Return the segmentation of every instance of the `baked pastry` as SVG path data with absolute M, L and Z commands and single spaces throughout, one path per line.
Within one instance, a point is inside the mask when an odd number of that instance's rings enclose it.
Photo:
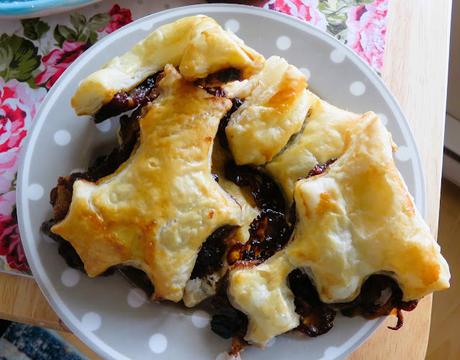
M 72 200 L 68 213 L 64 219 L 52 227 L 51 231 L 69 241 L 77 251 L 85 265 L 85 269 L 89 276 L 97 276 L 112 266 L 120 264 L 130 264 L 146 272 L 154 285 L 156 298 L 177 301 L 182 299 L 184 287 L 192 272 L 199 249 L 205 240 L 217 229 L 226 225 L 238 225 L 241 214 L 240 206 L 221 188 L 211 175 L 209 158 L 212 147 L 212 141 L 217 131 L 220 119 L 231 106 L 230 101 L 222 97 L 216 97 L 186 81 L 172 66 L 168 65 L 164 71 L 164 77 L 159 83 L 159 96 L 146 112 L 140 121 L 140 143 L 134 154 L 114 173 L 93 183 L 80 179 L 74 183 Z
M 265 169 L 282 188 L 287 199 L 292 200 L 295 184 L 300 178 L 304 177 L 318 164 L 323 164 L 331 159 L 335 159 L 341 156 L 344 152 L 350 140 L 350 136 L 354 127 L 361 118 L 361 115 L 340 109 L 330 104 L 308 91 L 311 105 L 309 109 L 309 115 L 305 121 L 305 125 L 301 132 L 293 138 L 289 146 L 282 152 L 277 155 L 273 160 L 266 164 Z
M 224 30 L 211 18 L 199 15 L 184 18 L 172 23 L 160 27 L 126 53 L 113 59 L 101 69 L 95 72 L 82 81 L 72 99 L 72 105 L 78 115 L 93 115 L 105 104 L 109 103 L 117 92 L 130 90 L 150 76 L 163 69 L 165 65 L 170 64 L 178 67 L 183 77 L 188 80 L 196 80 L 225 69 L 234 68 L 242 71 L 244 78 L 260 69 L 264 60 L 262 56 L 244 44 L 245 43 L 233 34 Z
M 244 97 L 246 101 L 231 116 L 228 124 L 225 130 L 231 152 L 237 165 L 262 165 L 271 160 L 288 142 L 292 135 L 300 131 L 306 117 L 310 104 L 306 89 L 307 81 L 304 74 L 281 58 L 274 56 L 266 61 L 261 71 L 247 80 L 238 84 L 230 84 L 223 89 L 232 97 Z
M 356 299 L 365 280 L 373 274 L 385 274 L 395 279 L 403 294 L 402 301 L 418 299 L 429 293 L 449 286 L 449 270 L 437 244 L 433 239 L 427 226 L 420 216 L 392 159 L 392 142 L 391 137 L 374 113 L 367 113 L 357 122 L 345 153 L 321 174 L 296 181 L 294 192 L 297 220 L 293 235 L 286 247 L 261 265 L 247 268 L 236 265 L 230 272 L 228 293 L 232 305 L 247 314 L 249 319 L 248 331 L 245 338 L 248 342 L 263 345 L 275 336 L 297 327 L 301 316 L 295 312 L 294 296 L 288 287 L 288 274 L 297 269 L 307 272 L 315 286 L 321 301 L 328 304 L 348 303 Z
M 54 218 L 43 224 L 43 231 L 59 242 L 59 250 L 70 266 L 77 267 L 92 277 L 107 274 L 117 268 L 146 290 L 153 300 L 170 300 L 191 307 L 204 302 L 213 314 L 211 325 L 212 331 L 225 338 L 233 338 L 231 354 L 235 354 L 248 344 L 263 346 L 273 337 L 295 329 L 309 336 L 317 336 L 331 330 L 337 311 L 347 316 L 359 315 L 370 318 L 396 313 L 398 318 L 397 330 L 402 324 L 401 310 L 411 311 L 422 296 L 449 287 L 449 270 L 437 244 L 417 210 L 392 157 L 395 148 L 390 135 L 374 113 L 357 114 L 337 108 L 308 90 L 305 75 L 276 55 L 266 60 L 210 18 L 200 15 L 185 18 L 159 28 L 125 54 L 119 56 L 81 82 L 71 101 L 77 114 L 93 115 L 96 123 L 120 114 L 119 145 L 110 154 L 100 157 L 84 172 L 61 177 L 50 195 Z

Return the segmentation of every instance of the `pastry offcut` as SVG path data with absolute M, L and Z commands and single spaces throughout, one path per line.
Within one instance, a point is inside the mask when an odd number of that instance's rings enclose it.
M 358 114 L 335 107 L 310 91 L 304 75 L 294 66 L 276 55 L 266 59 L 208 16 L 199 15 L 185 18 L 160 27 L 126 53 L 115 58 L 80 83 L 71 101 L 77 115 L 91 115 L 96 123 L 115 116 L 120 120 L 119 145 L 110 153 L 97 158 L 87 171 L 60 177 L 50 196 L 53 212 L 52 219 L 43 224 L 43 230 L 59 243 L 59 250 L 70 266 L 76 267 L 93 277 L 119 270 L 147 291 L 152 300 L 182 302 L 189 307 L 211 304 L 211 329 L 222 338 L 233 338 L 231 353 L 235 355 L 248 345 L 265 346 L 271 338 L 295 329 L 313 338 L 332 329 L 336 313 L 371 318 L 397 313 L 399 328 L 402 324 L 402 311 L 412 311 L 423 296 L 449 287 L 449 269 L 428 227 L 417 210 L 393 158 L 394 145 L 390 134 L 373 112 Z

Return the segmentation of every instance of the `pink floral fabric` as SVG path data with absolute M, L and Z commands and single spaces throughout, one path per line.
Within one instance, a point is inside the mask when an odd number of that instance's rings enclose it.
M 110 17 L 110 21 L 107 26 L 102 30 L 107 33 L 110 33 L 114 31 L 131 22 L 132 22 L 132 15 L 130 10 L 125 8 L 121 8 L 118 4 L 115 4 L 109 12 Z
M 65 40 L 61 48 L 54 49 L 48 54 L 42 57 L 42 63 L 45 69 L 35 77 L 35 83 L 40 86 L 44 86 L 49 90 L 65 70 L 76 58 L 83 53 L 88 46 L 85 42 L 76 42 L 68 40 Z
M 3 56 L 0 51 L 0 70 L 0 82 L 0 269 L 30 272 L 20 239 L 16 216 L 15 197 L 16 176 L 20 149 L 39 107 L 47 92 L 54 84 L 71 63 L 75 60 L 99 38 L 116 30 L 132 21 L 131 11 L 115 3 L 107 13 L 96 14 L 88 18 L 78 13 L 70 13 L 70 25 L 57 24 L 53 30 L 54 46 L 45 52 L 41 41 L 52 28 L 40 19 L 23 20 L 21 23 L 23 28 L 23 36 L 5 33 L 0 34 L 0 47 L 8 56 Z
M 359 56 L 378 72 L 382 71 L 385 44 L 386 24 L 388 0 L 275 0 L 270 0 L 264 3 L 263 7 L 288 14 L 305 21 L 326 32 L 326 30 L 356 51 Z
M 326 17 L 318 8 L 319 2 L 318 0 L 305 0 L 301 1 L 297 0 L 271 0 L 265 4 L 264 7 L 269 9 L 274 10 L 288 14 L 310 23 L 315 26 L 324 31 L 326 31 L 327 26 L 327 22 Z
M 8 215 L 0 214 L 0 255 L 5 256 L 7 264 L 10 268 L 24 272 L 30 271 L 20 238 L 17 222 L 16 213 L 15 210 L 12 215 Z
M 167 1 L 146 1 L 142 4 L 128 0 L 107 0 L 91 7 L 58 16 L 39 19 L 29 19 L 18 22 L 0 23 L 0 97 L 0 270 L 28 272 L 29 270 L 20 239 L 17 223 L 15 203 L 15 191 L 19 152 L 39 106 L 46 94 L 71 63 L 102 37 L 115 31 L 137 18 L 152 12 L 161 10 L 170 5 Z M 288 14 L 309 23 L 321 30 L 328 32 L 350 47 L 378 72 L 382 70 L 385 41 L 388 0 L 256 0 L 243 2 Z M 178 6 L 197 2 L 185 0 L 174 4 Z
M 43 89 L 31 89 L 28 84 L 20 82 L 14 79 L 6 82 L 0 77 L 0 255 L 6 256 L 7 263 L 11 268 L 23 271 L 28 269 L 27 263 L 21 245 L 17 228 L 16 218 L 11 215 L 15 213 L 14 204 L 15 197 L 14 186 L 18 164 L 18 155 L 22 144 L 39 105 L 47 92 Z
M 354 50 L 367 62 L 373 67 L 381 72 L 383 65 L 383 58 L 385 45 L 386 23 L 387 12 L 388 5 L 386 0 L 377 0 L 372 3 L 367 5 L 362 5 L 351 8 L 348 12 L 347 27 L 348 25 L 347 44 Z

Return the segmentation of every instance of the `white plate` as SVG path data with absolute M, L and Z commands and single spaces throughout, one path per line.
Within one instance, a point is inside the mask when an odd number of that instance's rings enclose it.
M 311 74 L 310 83 L 312 90 L 333 104 L 357 112 L 372 110 L 380 114 L 399 146 L 395 158 L 419 209 L 424 213 L 424 186 L 420 160 L 406 120 L 395 100 L 376 73 L 347 48 L 330 36 L 305 23 L 281 14 L 256 8 L 231 5 L 200 5 L 169 10 L 148 16 L 125 27 L 95 44 L 68 69 L 49 93 L 36 119 L 23 152 L 17 201 L 20 229 L 28 260 L 38 284 L 58 315 L 71 330 L 102 357 L 113 359 L 214 359 L 229 348 L 229 343 L 211 332 L 207 317 L 200 311 L 188 310 L 179 306 L 145 303 L 124 279 L 117 276 L 90 279 L 67 267 L 64 261 L 57 253 L 57 245 L 40 234 L 40 224 L 51 216 L 48 195 L 58 176 L 69 174 L 74 168 L 85 168 L 94 156 L 114 144 L 115 134 L 114 123 L 107 122 L 96 127 L 89 118 L 77 118 L 70 106 L 69 101 L 79 81 L 115 56 L 124 52 L 159 26 L 185 16 L 202 13 L 212 16 L 223 25 L 232 29 L 251 46 L 267 56 L 276 54 L 284 57 L 291 63 Z M 376 328 L 381 321 L 367 321 L 361 318 L 344 318 L 339 316 L 331 332 L 317 338 L 309 338 L 295 334 L 279 337 L 272 346 L 264 351 L 254 347 L 243 352 L 243 359 L 283 359 L 289 354 L 289 359 L 343 358 L 365 340 Z

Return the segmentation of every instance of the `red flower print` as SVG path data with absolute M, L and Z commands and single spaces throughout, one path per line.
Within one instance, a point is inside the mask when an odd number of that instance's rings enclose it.
M 270 0 L 262 7 L 269 9 L 274 10 L 296 17 L 309 23 L 320 29 L 325 31 L 327 27 L 327 23 L 325 15 L 318 9 L 318 0 Z
M 19 234 L 15 209 L 11 215 L 6 215 L 0 214 L 0 255 L 5 256 L 8 267 L 21 271 L 30 271 L 29 265 L 28 265 L 20 239 Z
M 107 26 L 99 31 L 110 33 L 114 31 L 131 22 L 132 22 L 132 15 L 130 10 L 126 8 L 122 8 L 116 3 L 109 12 L 111 19 Z
M 38 89 L 31 89 L 27 83 L 18 82 L 14 79 L 6 82 L 0 77 L 0 256 L 5 256 L 6 263 L 12 268 L 22 271 L 29 271 L 20 240 L 17 227 L 16 214 L 14 209 L 15 198 L 14 181 L 17 168 L 19 150 L 40 104 L 46 94 L 46 90 L 42 88 Z
M 349 10 L 347 23 L 348 29 L 347 44 L 354 50 L 368 63 L 378 71 L 381 71 L 383 64 L 383 59 L 385 43 L 387 7 L 388 8 L 387 0 L 376 0 L 372 3 L 367 5 L 361 5 L 354 7 Z
M 54 49 L 48 54 L 42 57 L 42 62 L 45 67 L 44 71 L 38 74 L 35 79 L 35 84 L 44 86 L 49 90 L 69 65 L 85 51 L 88 46 L 86 42 L 80 42 L 65 40 L 61 49 Z
M 46 93 L 45 89 L 31 89 L 28 84 L 20 82 L 14 79 L 7 82 L 0 78 L 0 206 L 2 196 L 12 190 L 12 185 L 17 169 L 17 165 L 19 150 L 25 136 L 40 103 L 43 99 Z M 4 213 L 0 207 L 0 213 L 5 214 L 11 214 L 11 209 Z

